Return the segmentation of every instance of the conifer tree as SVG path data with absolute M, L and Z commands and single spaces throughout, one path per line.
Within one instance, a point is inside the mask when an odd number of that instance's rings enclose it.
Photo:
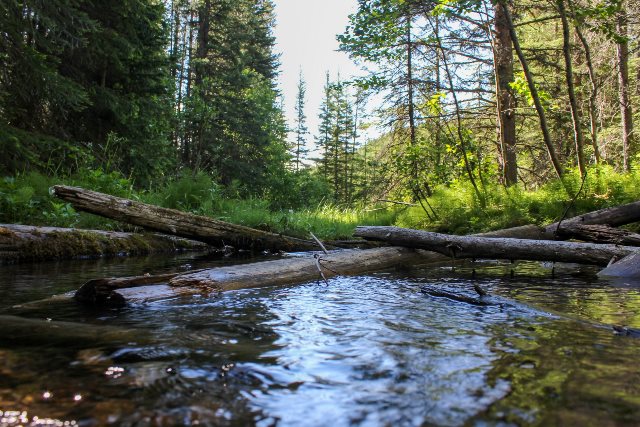
M 308 133 L 308 129 L 306 125 L 305 105 L 306 85 L 303 77 L 302 70 L 300 70 L 295 107 L 295 139 L 293 147 L 293 156 L 295 164 L 295 171 L 297 172 L 301 169 L 302 162 L 309 150 L 306 146 L 306 137 Z

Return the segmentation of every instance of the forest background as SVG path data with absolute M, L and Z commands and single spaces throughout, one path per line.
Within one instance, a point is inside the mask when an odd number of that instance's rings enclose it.
M 304 235 L 311 231 L 322 237 L 348 237 L 356 224 L 388 224 L 460 233 L 557 220 L 568 212 L 590 210 L 640 199 L 640 149 L 634 128 L 640 99 L 639 0 L 360 0 L 345 32 L 337 36 L 343 50 L 367 71 L 365 76 L 343 82 L 327 75 L 317 135 L 310 135 L 307 126 L 304 75 L 300 76 L 294 123 L 286 123 L 276 82 L 279 64 L 274 49 L 274 4 L 269 0 L 1 0 L 0 9 L 0 222 L 103 228 L 127 227 L 78 212 L 48 195 L 51 184 L 66 183 L 287 234 Z M 381 136 L 367 141 L 366 128 L 379 125 Z

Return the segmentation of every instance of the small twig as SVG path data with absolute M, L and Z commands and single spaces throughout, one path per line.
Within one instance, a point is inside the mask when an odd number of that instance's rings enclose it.
M 310 233 L 311 236 L 315 241 L 321 248 L 324 253 L 328 255 L 328 251 L 327 250 L 321 241 L 311 232 Z
M 322 267 L 320 263 L 320 257 L 318 254 L 314 254 L 314 258 L 316 265 L 317 268 L 321 277 L 328 286 L 328 281 L 325 276 L 322 270 Z

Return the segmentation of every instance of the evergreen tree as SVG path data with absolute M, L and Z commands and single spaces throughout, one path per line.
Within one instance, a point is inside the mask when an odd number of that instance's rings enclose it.
M 320 168 L 324 179 L 327 183 L 329 180 L 329 166 L 328 162 L 329 158 L 330 140 L 333 118 L 333 110 L 331 106 L 331 85 L 329 71 L 326 74 L 326 79 L 324 87 L 322 103 L 320 107 L 318 134 L 316 137 L 316 144 L 320 150 Z
M 299 171 L 301 166 L 301 162 L 309 151 L 306 145 L 306 136 L 308 133 L 308 129 L 306 125 L 306 116 L 304 111 L 305 105 L 306 85 L 303 78 L 302 70 L 300 70 L 297 94 L 295 106 L 295 141 L 293 147 L 293 156 L 295 164 L 295 172 Z
M 185 104 L 184 136 L 181 138 L 184 162 L 194 170 L 207 170 L 218 175 L 221 182 L 227 186 L 235 182 L 248 191 L 258 191 L 264 185 L 273 145 L 280 146 L 284 143 L 279 123 L 282 112 L 278 106 L 274 80 L 278 68 L 277 58 L 273 53 L 273 6 L 271 1 L 241 1 L 219 0 L 201 2 L 198 12 L 197 42 L 190 72 L 193 76 L 193 86 Z M 278 162 L 285 161 L 278 156 Z

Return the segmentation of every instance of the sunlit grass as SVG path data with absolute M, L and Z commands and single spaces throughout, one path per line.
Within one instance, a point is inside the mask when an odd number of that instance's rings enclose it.
M 584 183 L 577 172 L 570 172 L 564 180 L 569 192 L 558 182 L 551 182 L 531 191 L 518 187 L 506 189 L 496 182 L 484 188 L 484 206 L 478 199 L 470 184 L 462 181 L 448 186 L 438 186 L 429 201 L 436 214 L 427 215 L 421 206 L 413 207 L 377 204 L 348 207 L 327 203 L 296 210 L 274 209 L 272 200 L 257 198 L 236 199 L 225 196 L 223 189 L 209 177 L 201 174 L 191 177 L 178 178 L 161 187 L 148 191 L 135 191 L 128 180 L 115 173 L 86 170 L 76 176 L 63 179 L 44 176 L 34 172 L 0 179 L 0 222 L 87 228 L 133 230 L 131 226 L 91 215 L 77 212 L 68 204 L 52 197 L 48 190 L 51 185 L 64 183 L 211 217 L 232 223 L 308 239 L 311 233 L 324 240 L 350 239 L 357 225 L 389 225 L 459 234 L 480 232 L 528 224 L 540 225 L 557 221 L 564 215 L 568 216 L 640 200 L 640 169 L 623 175 L 609 167 L 591 168 Z

